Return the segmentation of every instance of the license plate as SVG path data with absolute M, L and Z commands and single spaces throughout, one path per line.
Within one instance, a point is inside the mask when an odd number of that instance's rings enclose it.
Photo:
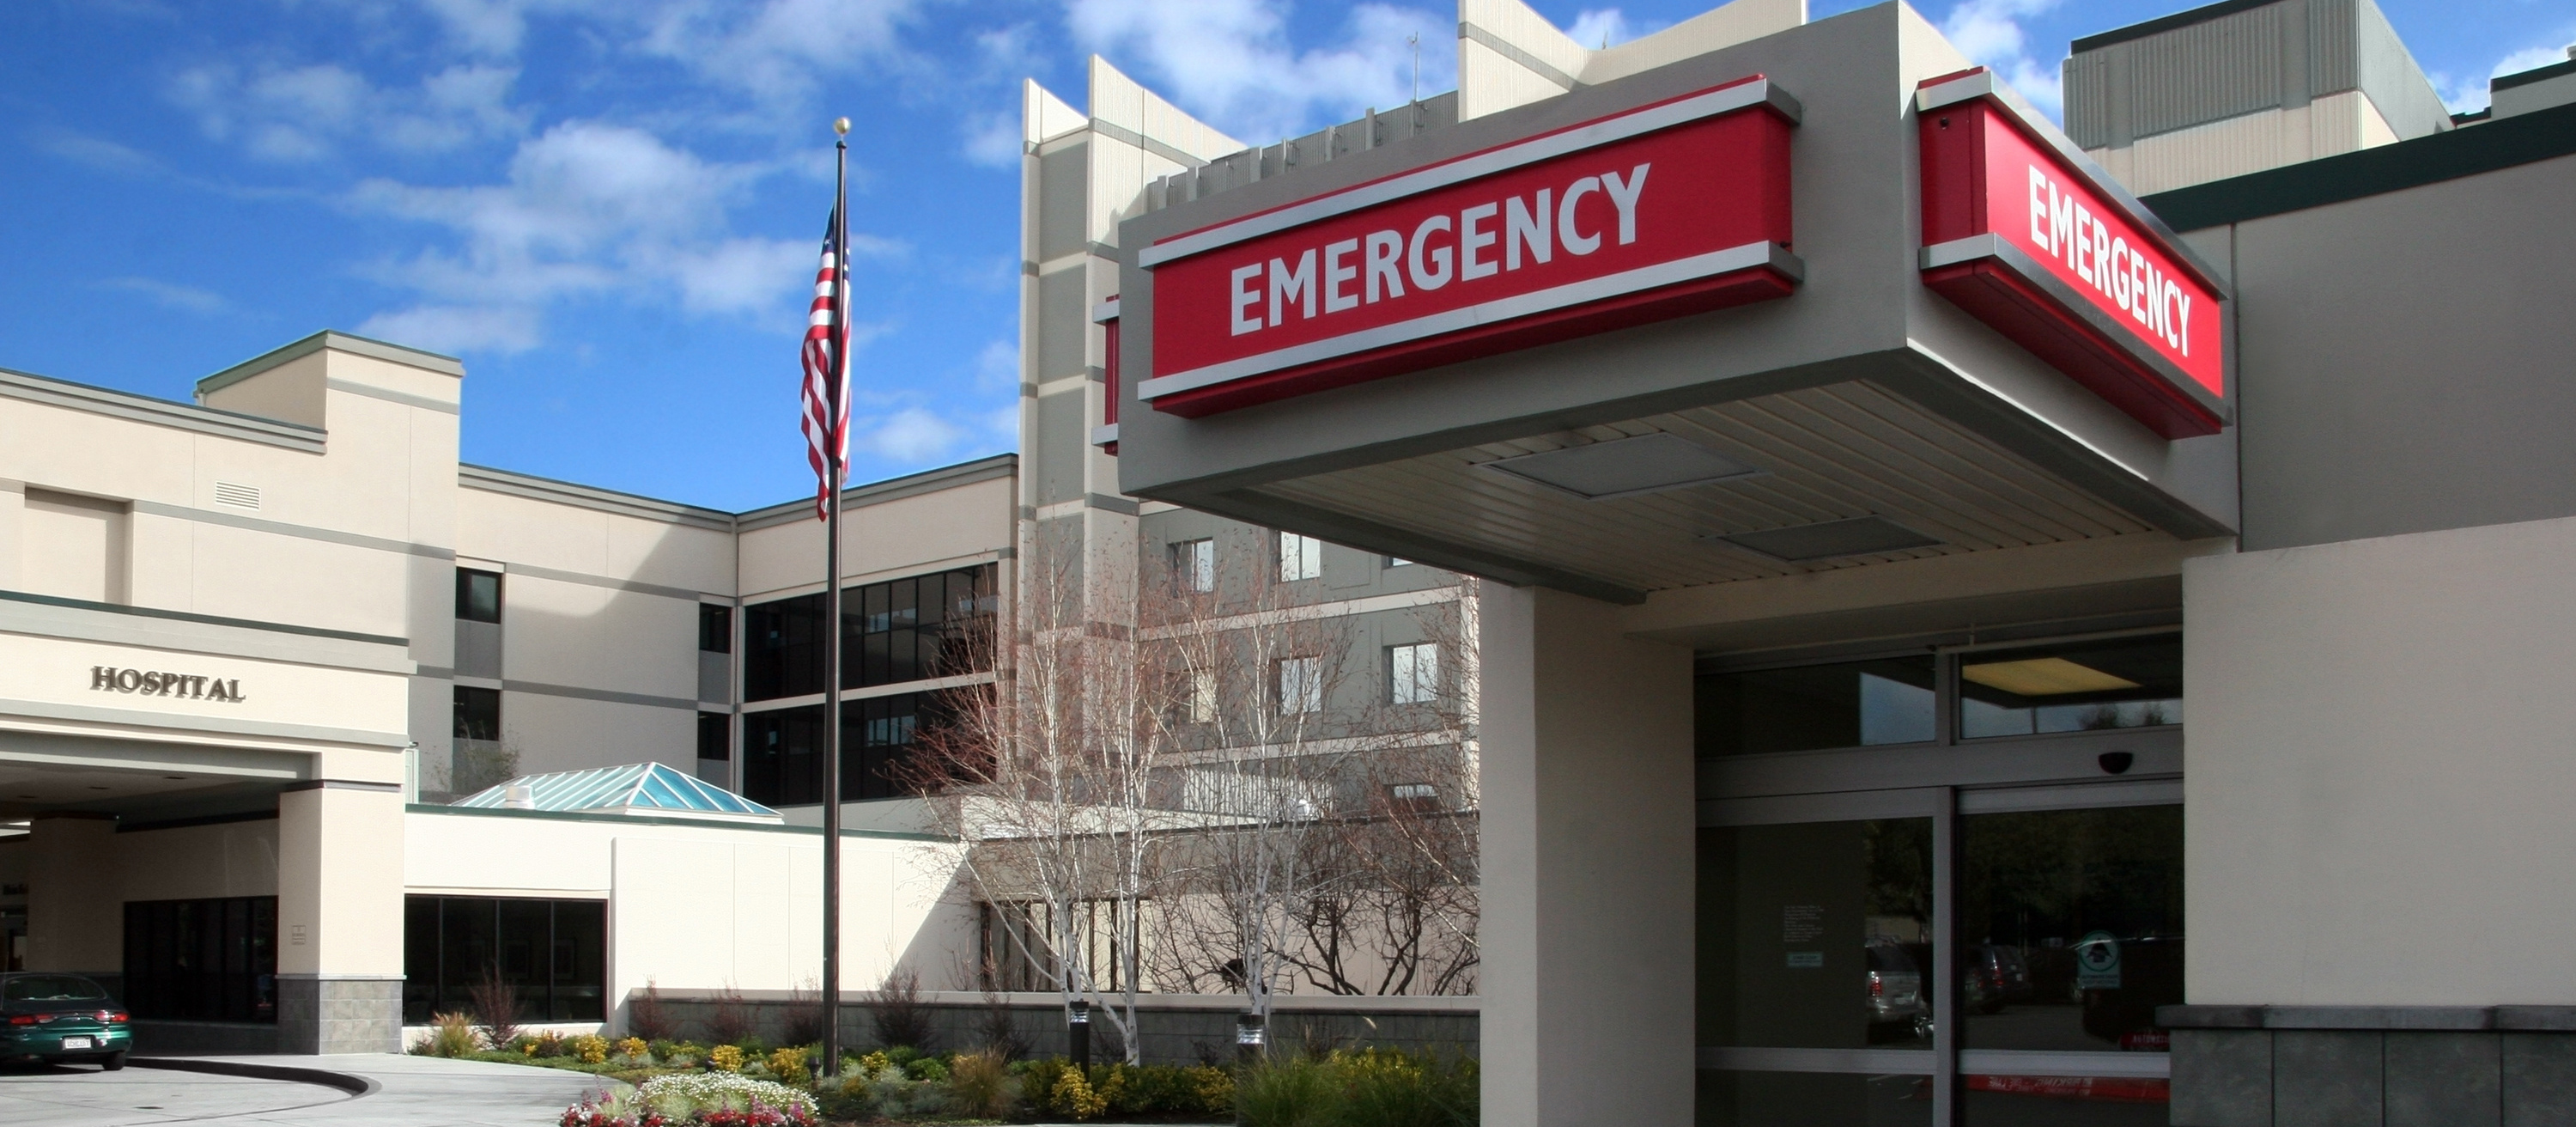
M 96 1047 L 95 1039 L 90 1037 L 65 1037 L 62 1041 L 62 1048 L 67 1051 L 91 1049 Z

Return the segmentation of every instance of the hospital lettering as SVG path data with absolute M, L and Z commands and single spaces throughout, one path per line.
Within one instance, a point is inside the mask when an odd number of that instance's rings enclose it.
M 1231 334 L 1237 336 L 1307 320 L 1494 277 L 1533 264 L 1549 264 L 1559 249 L 1574 257 L 1592 254 L 1610 240 L 1621 246 L 1639 241 L 1638 207 L 1652 166 L 1650 162 L 1577 178 L 1560 189 L 1553 187 L 1428 216 L 1408 229 L 1389 228 L 1300 250 L 1294 257 L 1274 256 L 1230 269 Z
M 200 675 L 100 666 L 93 666 L 91 690 L 240 703 L 244 698 L 238 679 L 227 680 Z

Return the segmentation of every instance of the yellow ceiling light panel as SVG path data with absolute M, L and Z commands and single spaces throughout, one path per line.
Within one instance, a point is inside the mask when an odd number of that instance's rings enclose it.
M 2138 683 L 2058 657 L 2047 657 L 2014 661 L 1964 665 L 1960 675 L 1967 681 L 2022 696 L 2032 697 L 2135 689 L 2141 687 Z

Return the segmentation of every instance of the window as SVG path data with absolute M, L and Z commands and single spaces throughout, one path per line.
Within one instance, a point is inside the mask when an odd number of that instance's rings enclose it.
M 1279 567 L 1278 577 L 1281 582 L 1292 582 L 1317 578 L 1321 570 L 1321 542 L 1313 538 L 1291 533 L 1282 532 L 1277 534 Z
M 457 585 L 455 618 L 464 620 L 498 624 L 500 620 L 502 598 L 500 573 L 460 568 L 456 571 Z
M 276 1021 L 276 896 L 133 902 L 124 903 L 123 991 L 126 1008 L 135 1018 L 248 1022 Z
M 699 712 L 697 728 L 697 758 L 703 761 L 725 761 L 731 758 L 730 716 L 724 713 Z
M 1215 555 L 1213 538 L 1200 538 L 1175 543 L 1170 546 L 1172 574 L 1177 588 L 1186 592 L 1204 593 L 1215 591 Z
M 1429 783 L 1391 783 L 1387 788 L 1390 805 L 1395 809 L 1422 812 L 1429 812 L 1438 810 L 1439 798 L 1437 785 Z
M 605 1014 L 605 901 L 467 897 L 407 896 L 405 906 L 403 1010 L 406 1023 L 424 1023 L 436 1012 L 471 1011 L 471 988 L 495 968 L 516 993 L 523 1021 L 599 1021 Z
M 732 608 L 722 605 L 701 603 L 699 618 L 699 650 L 707 653 L 730 654 L 732 642 Z
M 501 740 L 500 711 L 500 690 L 457 685 L 454 689 L 454 738 L 489 741 Z
M 1323 690 L 1319 657 L 1293 657 L 1280 660 L 1277 664 L 1278 709 L 1282 716 L 1318 712 L 1323 708 Z
M 939 693 L 905 693 L 843 703 L 841 798 L 845 801 L 901 797 L 914 793 L 912 780 L 905 777 L 904 764 L 924 728 L 935 728 L 944 713 Z M 747 713 L 743 717 L 743 795 L 770 806 L 814 805 L 823 801 L 822 706 L 811 705 Z
M 981 636 L 995 609 L 994 570 L 989 564 L 845 589 L 843 593 L 842 688 L 858 688 L 989 670 L 991 648 Z M 823 595 L 811 594 L 746 607 L 745 698 L 754 702 L 823 692 Z
M 1439 689 L 1439 651 L 1436 643 L 1415 643 L 1388 647 L 1388 699 L 1391 704 L 1420 704 L 1437 702 Z
M 2005 650 L 1975 651 L 1959 655 L 1959 732 L 1964 739 L 2160 726 L 2182 723 L 2181 644 L 2177 635 L 2127 638 Z
M 1934 658 L 1926 655 L 1709 675 L 1698 678 L 1698 754 L 1703 757 L 1922 742 L 1935 740 Z

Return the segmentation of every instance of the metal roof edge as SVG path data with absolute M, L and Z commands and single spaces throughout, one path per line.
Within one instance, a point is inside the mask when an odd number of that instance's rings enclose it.
M 324 349 L 332 349 L 408 365 L 460 378 L 465 375 L 463 364 L 458 358 L 330 329 L 325 329 L 226 368 L 197 381 L 194 391 L 201 396 Z
M 2142 198 L 2142 202 L 2176 231 L 2191 231 L 2354 200 L 2576 154 L 2576 103 L 2544 109 L 2399 142 L 2171 190 Z

